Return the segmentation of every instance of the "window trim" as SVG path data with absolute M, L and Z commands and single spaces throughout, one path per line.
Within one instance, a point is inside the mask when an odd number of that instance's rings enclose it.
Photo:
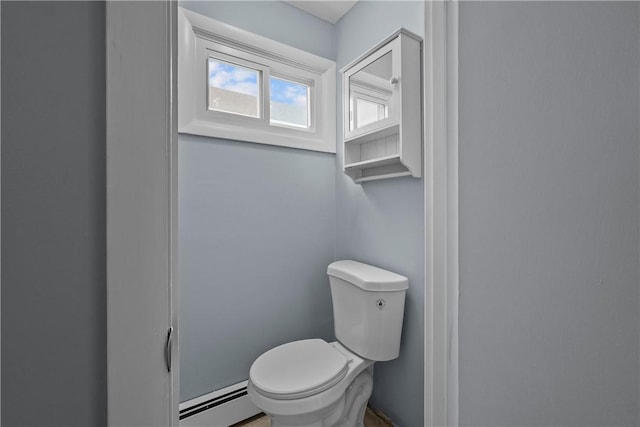
M 243 30 L 182 8 L 178 8 L 178 30 L 179 38 L 178 61 L 178 132 L 183 133 L 332 153 L 336 153 L 336 66 L 335 62 Z M 261 106 L 262 112 L 260 118 L 247 117 L 208 109 L 208 84 L 206 71 L 208 58 L 219 56 L 225 61 L 224 57 L 234 57 L 241 61 L 259 65 L 262 77 Z M 269 123 L 270 112 L 269 79 L 271 75 L 278 78 L 309 85 L 310 128 L 303 128 Z

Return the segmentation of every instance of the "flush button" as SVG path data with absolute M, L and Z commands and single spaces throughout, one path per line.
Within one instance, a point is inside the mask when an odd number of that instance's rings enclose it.
M 376 307 L 377 305 L 378 309 L 382 310 L 386 303 L 385 302 L 383 299 L 378 299 L 376 302 Z

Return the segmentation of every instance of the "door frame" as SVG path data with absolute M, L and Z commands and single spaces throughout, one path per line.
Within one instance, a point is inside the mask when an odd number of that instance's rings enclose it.
M 170 0 L 151 2 L 106 2 L 107 59 L 107 349 L 108 425 L 178 425 L 179 389 L 179 349 L 177 265 L 177 54 L 177 2 Z M 423 153 L 425 173 L 424 196 L 425 206 L 424 426 L 457 426 L 459 405 L 458 390 L 458 297 L 459 293 L 458 188 L 458 4 L 456 0 L 434 1 L 425 0 L 424 86 L 425 142 Z M 174 331 L 174 344 L 170 350 L 173 371 L 166 372 L 165 348 L 166 332 L 171 326 Z M 163 89 L 150 92 L 149 87 Z
M 176 97 L 177 37 L 177 2 L 169 0 L 148 2 L 106 1 L 106 84 L 107 106 L 106 123 L 107 151 L 107 422 L 109 426 L 178 426 L 179 384 L 177 257 L 177 108 Z M 169 329 L 173 327 L 172 346 L 167 346 Z
M 424 389 L 424 425 L 429 426 L 457 426 L 459 410 L 458 344 L 459 265 L 458 138 L 458 0 L 432 1 L 426 0 L 425 4 L 424 85 L 425 136 L 424 157 L 425 244 Z

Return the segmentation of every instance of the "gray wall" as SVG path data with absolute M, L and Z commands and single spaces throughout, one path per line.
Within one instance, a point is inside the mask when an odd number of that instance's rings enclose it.
M 326 267 L 334 258 L 334 155 L 244 142 L 179 135 L 179 196 L 180 222 L 179 243 L 181 295 L 181 401 L 248 379 L 249 366 L 261 353 L 276 345 L 298 339 L 320 337 L 330 340 L 333 334 L 333 320 Z M 225 22 L 317 54 L 333 57 L 332 25 L 280 2 L 194 2 L 181 5 Z
M 371 405 L 382 410 L 397 424 L 403 426 L 423 426 L 423 392 L 424 252 L 424 235 L 423 180 L 408 177 L 368 182 L 361 185 L 354 184 L 342 171 L 342 148 L 339 146 L 336 165 L 336 259 L 353 259 L 372 264 L 404 275 L 409 278 L 409 289 L 407 295 L 400 357 L 394 361 L 377 363 L 375 367 L 375 382 Z M 402 26 L 420 35 L 424 34 L 424 10 L 422 2 L 408 2 L 390 1 L 372 2 L 358 2 L 336 25 L 336 61 L 339 69 Z M 338 103 L 337 129 L 342 129 L 342 104 Z M 338 99 L 341 99 L 341 84 L 338 85 Z M 338 141 L 343 138 L 338 131 Z
M 95 2 L 45 3 L 23 2 L 1 2 L 2 75 L 2 177 L 2 332 L 2 425 L 93 426 L 106 424 L 106 356 L 105 139 L 105 27 L 104 4 Z
M 464 2 L 460 4 L 460 232 L 461 288 L 460 311 L 460 424 L 473 426 L 560 425 L 638 425 L 639 231 L 639 42 L 638 3 L 506 3 Z

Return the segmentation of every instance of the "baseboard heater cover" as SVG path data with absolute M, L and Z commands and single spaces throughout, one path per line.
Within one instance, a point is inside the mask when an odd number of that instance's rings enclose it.
M 227 426 L 244 420 L 262 412 L 249 399 L 247 393 L 247 380 L 233 385 L 184 402 L 180 403 L 179 410 L 180 427 L 219 426 Z

